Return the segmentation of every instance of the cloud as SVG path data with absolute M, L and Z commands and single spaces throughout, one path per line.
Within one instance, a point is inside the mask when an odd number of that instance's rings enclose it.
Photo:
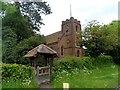
M 61 29 L 61 23 L 62 21 L 70 18 L 70 3 L 72 6 L 72 16 L 77 19 L 80 20 L 82 25 L 84 25 L 86 22 L 87 21 L 97 20 L 101 22 L 107 24 L 105 23 L 109 23 L 113 20 L 117 19 L 118 11 L 118 1 L 120 0 L 103 0 L 105 1 L 101 0 L 53 0 L 55 1 L 51 0 L 44 0 L 46 1 L 50 4 L 52 12 L 54 12 L 50 15 L 46 16 L 43 18 L 43 22 L 45 23 L 45 26 L 42 26 L 41 30 L 40 30 L 42 34 L 43 34 L 47 35 L 54 32 L 62 30 Z

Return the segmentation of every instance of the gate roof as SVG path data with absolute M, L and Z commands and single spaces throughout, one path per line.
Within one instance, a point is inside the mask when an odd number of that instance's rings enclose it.
M 46 55 L 44 54 L 49 55 L 57 55 L 57 52 L 49 47 L 43 44 L 42 44 L 38 46 L 29 51 L 28 52 L 24 57 L 36 57 L 38 53 L 39 54 L 43 54 Z

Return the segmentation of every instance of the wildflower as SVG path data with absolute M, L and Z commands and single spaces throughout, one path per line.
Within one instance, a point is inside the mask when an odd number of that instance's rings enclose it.
M 115 68 L 115 65 L 112 65 L 111 68 Z
M 105 88 L 107 85 L 105 82 L 104 84 Z

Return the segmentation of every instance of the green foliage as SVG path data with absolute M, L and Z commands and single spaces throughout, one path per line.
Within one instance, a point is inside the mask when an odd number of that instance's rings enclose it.
M 2 40 L 2 61 L 6 63 L 14 62 L 11 60 L 11 56 L 12 48 L 16 46 L 17 42 L 17 36 L 14 31 L 9 28 L 7 28 L 3 30 L 2 35 L 3 33 Z
M 120 65 L 120 44 L 118 44 L 116 48 L 117 49 L 115 49 L 111 51 L 111 55 L 113 58 L 115 63 L 119 65 Z
M 20 80 L 16 80 L 16 81 L 12 79 L 10 79 L 6 81 L 4 80 L 2 80 L 2 88 L 3 90 L 6 89 L 14 89 L 12 88 L 17 89 L 25 89 L 28 88 L 26 89 L 30 88 L 28 89 L 35 88 L 39 88 L 39 86 L 35 80 L 28 80 L 25 82 L 21 82 Z
M 2 64 L 2 86 L 3 90 L 5 88 L 38 88 L 38 85 L 36 81 L 35 80 L 35 73 L 33 69 L 31 68 L 33 67 L 17 64 Z
M 99 67 L 103 67 L 103 66 L 108 64 L 113 63 L 113 58 L 111 56 L 103 55 L 105 56 L 100 56 L 96 57 L 93 63 L 94 66 Z
M 56 61 L 53 63 L 52 72 L 52 79 L 54 79 L 57 74 L 61 72 L 66 71 L 71 73 L 73 71 L 77 69 L 78 71 L 78 72 L 83 69 L 86 69 L 84 70 L 88 69 L 92 69 L 93 67 L 92 63 L 94 60 L 94 58 L 88 57 L 79 58 L 77 57 L 70 57 L 72 56 L 68 57 L 62 58 L 60 60 Z
M 74 88 L 80 88 L 78 89 L 82 88 L 80 89 L 85 88 L 87 88 L 87 90 L 96 90 L 96 88 L 106 88 L 103 90 L 109 90 L 109 88 L 117 88 L 118 86 L 118 77 L 119 79 L 118 72 L 119 74 L 118 70 L 118 66 L 113 64 L 109 64 L 109 66 L 107 63 L 107 65 L 100 68 L 96 68 L 91 70 L 77 70 L 77 69 L 71 72 L 63 71 L 59 73 L 56 74 L 54 79 L 52 83 L 53 87 L 56 88 L 62 88 L 64 82 L 65 83 L 69 83 L 70 85 L 70 90 Z
M 99 55 L 100 55 L 101 51 L 99 50 L 103 50 L 99 48 L 102 48 L 102 44 L 101 47 L 99 43 L 101 41 L 97 40 L 99 39 L 98 35 L 100 35 L 98 33 L 100 30 L 101 25 L 98 24 L 100 23 L 95 20 L 94 20 L 90 22 L 89 22 L 85 28 L 85 31 L 83 33 L 83 38 L 84 36 L 83 42 L 83 46 L 87 47 L 86 52 L 85 53 L 90 56 L 95 57 Z
M 2 24 L 3 28 L 7 28 L 6 27 L 11 29 L 16 33 L 17 37 L 17 42 L 21 41 L 22 40 L 31 36 L 32 34 L 33 36 L 33 32 L 32 29 L 29 28 L 29 24 L 27 18 L 25 18 L 21 15 L 20 11 L 14 6 L 15 5 L 9 4 L 7 2 L 6 7 L 3 7 L 3 11 L 6 12 L 2 15 L 4 15 L 2 19 Z M 3 3 L 2 3 L 2 4 L 6 5 Z
M 113 49 L 112 50 L 108 50 L 107 53 L 113 57 L 115 63 L 120 65 L 120 42 L 119 35 L 120 37 L 119 33 L 120 27 L 119 28 L 120 24 L 120 20 L 115 20 L 117 21 L 112 21 L 108 26 L 107 24 L 107 28 L 111 31 L 110 37 L 108 37 L 108 40 L 112 43 Z M 110 45 L 111 45 L 111 44 L 110 43 Z
M 13 49 L 12 56 L 13 56 L 12 59 L 13 59 L 15 63 L 22 64 L 28 64 L 28 62 L 29 58 L 22 57 L 28 52 L 28 51 L 32 49 L 41 44 L 45 43 L 45 41 L 44 36 L 38 35 L 33 36 L 29 37 L 31 38 L 25 39 L 16 45 L 17 46 Z
M 30 26 L 33 30 L 35 30 L 39 31 L 41 27 L 40 27 L 42 23 L 43 25 L 42 19 L 42 15 L 47 15 L 51 13 L 51 9 L 49 5 L 48 3 L 47 5 L 47 2 L 40 0 L 42 1 L 36 2 L 15 2 L 15 5 L 18 7 L 22 14 L 23 15 L 28 18 Z
M 16 64 L 2 64 L 2 76 L 3 80 L 11 79 L 16 80 L 22 80 L 20 81 L 28 79 L 33 79 L 34 75 L 34 74 L 31 67 L 29 66 L 22 65 Z
M 113 60 L 111 56 L 100 56 L 95 58 L 89 57 L 81 57 L 83 58 L 75 57 L 69 57 L 61 58 L 60 60 L 56 61 L 53 63 L 53 68 L 52 66 L 53 73 L 63 72 L 62 71 L 64 70 L 68 72 L 71 72 L 75 70 L 76 69 L 80 70 L 93 69 L 97 67 L 101 67 L 106 65 L 110 63 L 113 63 Z
M 2 33 L 3 39 L 3 62 L 8 63 L 13 63 L 28 64 L 28 58 L 24 58 L 23 56 L 30 50 L 37 46 L 38 45 L 42 43 L 45 43 L 44 37 L 39 35 L 34 34 L 33 30 L 40 30 L 40 25 L 42 24 L 42 20 L 41 16 L 44 14 L 46 15 L 51 13 L 51 10 L 49 6 L 46 2 L 42 2 L 43 1 L 39 2 L 14 2 L 13 4 L 5 2 L 0 2 L 0 6 L 2 7 L 0 11 L 0 16 L 2 19 L 2 24 L 3 30 L 2 28 L 3 35 Z M 40 60 L 41 56 L 40 59 L 38 56 L 38 60 Z
M 112 21 L 110 24 L 106 25 L 100 25 L 99 22 L 95 21 L 90 21 L 92 22 L 89 22 L 85 28 L 85 31 L 83 33 L 83 38 L 84 36 L 83 43 L 83 47 L 84 45 L 87 49 L 85 51 L 87 56 L 97 57 L 98 56 L 102 54 L 105 55 L 111 55 L 111 51 L 113 51 L 117 48 L 118 42 L 118 36 L 117 34 L 118 30 L 117 32 L 118 28 L 118 21 Z

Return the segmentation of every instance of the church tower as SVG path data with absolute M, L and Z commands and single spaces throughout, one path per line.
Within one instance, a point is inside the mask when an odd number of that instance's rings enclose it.
M 81 28 L 80 20 L 79 22 L 78 20 L 73 18 L 74 17 L 70 17 L 70 19 L 66 19 L 66 21 L 62 21 L 61 30 L 62 35 L 59 43 L 60 47 L 59 46 L 60 50 L 60 54 L 61 52 L 60 56 L 68 56 L 70 55 L 75 56 L 79 56 L 77 57 L 82 56 L 83 56 L 83 50 L 81 46 L 82 44 Z
M 73 18 L 72 15 L 71 8 L 71 4 L 70 7 L 70 19 L 66 19 L 65 21 L 62 21 L 61 27 L 61 31 L 56 32 L 45 37 L 47 42 L 47 45 L 56 51 L 58 55 L 58 57 L 70 56 L 74 56 L 81 57 L 84 55 L 83 51 L 84 51 L 82 47 L 82 40 L 81 29 L 81 25 L 80 21 L 77 21 L 79 20 Z
M 62 21 L 61 30 L 52 34 L 48 35 L 45 37 L 47 42 L 47 45 L 56 51 L 58 55 L 58 57 L 70 56 L 74 56 L 81 57 L 84 55 L 83 51 L 84 51 L 82 47 L 82 40 L 81 29 L 81 25 L 80 21 L 77 21 L 79 20 L 73 18 L 72 15 L 71 4 L 70 6 L 70 19 L 66 19 L 65 21 Z

